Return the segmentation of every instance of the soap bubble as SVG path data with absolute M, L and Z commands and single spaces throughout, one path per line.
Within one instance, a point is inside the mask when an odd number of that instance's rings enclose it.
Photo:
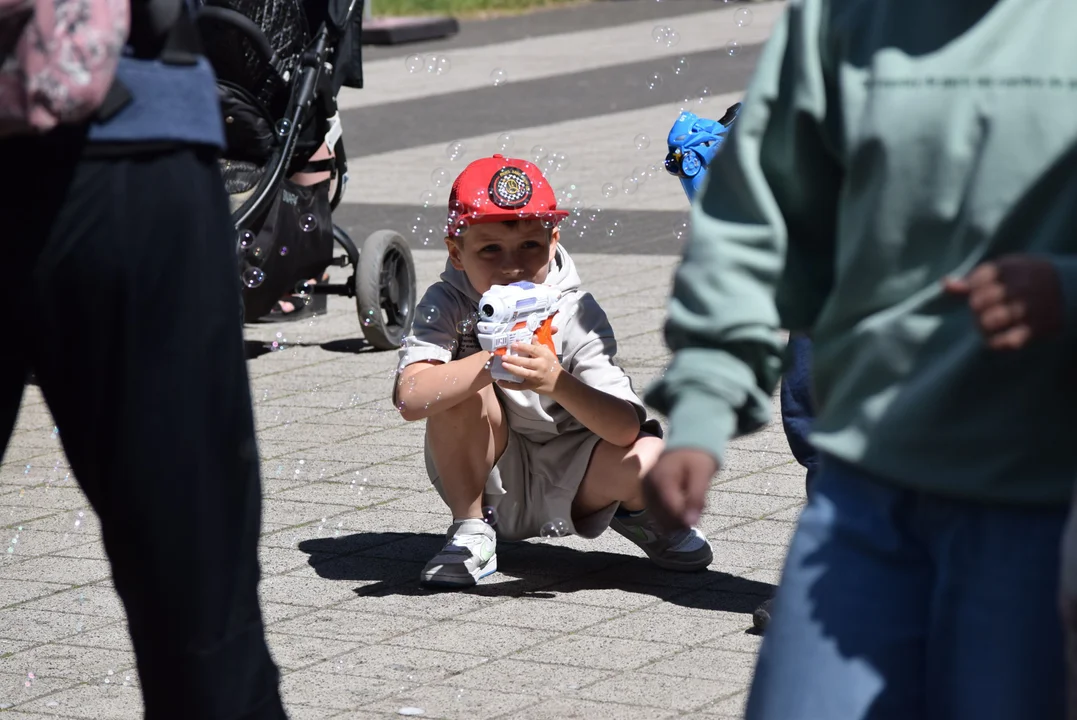
M 648 180 L 648 172 L 646 167 L 642 166 L 637 166 L 633 168 L 631 177 L 635 179 L 638 185 L 642 185 Z
M 746 27 L 752 22 L 753 16 L 751 10 L 744 8 L 740 8 L 734 12 L 734 22 L 739 27 Z
M 535 145 L 531 148 L 529 158 L 533 163 L 538 164 L 547 156 L 547 150 L 541 145 Z
M 281 118 L 276 124 L 276 130 L 278 135 L 282 137 L 288 135 L 291 129 L 291 121 L 285 118 Z
M 686 239 L 688 235 L 690 225 L 688 219 L 682 219 L 675 224 L 673 232 L 676 239 L 682 241 Z
M 419 307 L 419 315 L 422 320 L 428 323 L 434 323 L 440 315 L 440 312 L 438 308 L 432 305 L 425 305 Z
M 705 86 L 699 89 L 697 94 L 698 96 L 697 103 L 701 105 L 706 103 L 710 98 L 712 96 L 712 92 L 710 88 Z
M 477 319 L 473 312 L 466 317 L 459 321 L 456 326 L 457 334 L 466 335 L 474 330 Z
M 660 74 L 656 72 L 649 75 L 646 81 L 646 87 L 650 90 L 656 90 L 661 86 L 663 78 Z
M 639 151 L 646 151 L 650 146 L 651 142 L 648 135 L 641 133 L 635 136 L 634 140 L 634 144 L 638 152 Z
M 286 246 L 282 246 L 280 250 L 280 254 L 282 257 L 287 255 L 289 251 L 288 247 Z
M 666 43 L 668 35 L 672 28 L 665 26 L 656 26 L 652 29 L 651 34 L 652 40 L 657 44 L 661 45 Z
M 514 137 L 509 133 L 502 133 L 496 140 L 497 153 L 504 153 L 510 151 L 514 144 Z
M 539 535 L 543 538 L 555 538 L 564 537 L 569 534 L 569 525 L 562 519 L 556 518 L 542 525 Z
M 413 216 L 408 225 L 408 230 L 410 234 L 415 235 L 419 234 L 424 224 L 424 218 L 420 215 Z
M 550 213 L 540 215 L 540 223 L 542 227 L 548 230 L 557 226 L 558 222 L 558 218 L 554 215 Z
M 734 57 L 739 55 L 741 47 L 739 43 L 735 40 L 731 40 L 725 44 L 725 51 L 729 57 Z
M 561 188 L 557 194 L 557 198 L 559 205 L 570 205 L 575 201 L 581 199 L 581 191 L 578 185 L 574 183 L 569 183 Z
M 312 232 L 317 229 L 318 225 L 317 219 L 312 213 L 306 213 L 300 217 L 300 228 L 305 232 Z
M 554 163 L 554 169 L 557 171 L 565 171 L 569 166 L 569 161 L 567 157 L 564 153 L 559 152 L 553 153 L 550 157 Z
M 495 508 L 491 506 L 484 506 L 482 509 L 483 519 L 489 526 L 495 526 L 498 520 L 498 516 Z
M 449 171 L 444 168 L 438 167 L 431 172 L 431 182 L 437 187 L 444 187 L 449 183 L 451 178 Z
M 375 311 L 371 309 L 362 313 L 361 320 L 361 324 L 365 327 L 369 327 L 374 324 L 375 318 Z
M 256 235 L 248 229 L 245 229 L 238 232 L 238 242 L 241 248 L 246 249 L 252 247 L 256 239 Z
M 508 77 L 507 72 L 501 68 L 496 68 L 490 73 L 490 78 L 494 86 L 501 86 L 507 81 Z
M 461 141 L 453 141 L 446 148 L 446 155 L 450 161 L 456 161 L 466 152 L 466 146 Z
M 687 57 L 682 56 L 675 61 L 673 65 L 673 71 L 675 75 L 682 75 L 686 73 L 689 67 L 689 62 Z
M 243 281 L 246 286 L 251 289 L 257 288 L 264 282 L 265 274 L 260 268 L 251 266 L 245 269 L 242 276 Z
M 449 229 L 449 233 L 454 237 L 461 237 L 470 227 L 469 221 L 465 218 L 459 218 L 454 221 Z
M 605 183 L 602 187 L 601 191 L 604 198 L 609 199 L 615 197 L 618 193 L 618 189 L 614 184 L 610 183 Z
M 613 220 L 607 228 L 607 236 L 612 238 L 618 236 L 621 231 L 621 225 L 618 220 Z
M 434 73 L 437 75 L 443 75 L 450 71 L 451 67 L 451 62 L 448 57 L 442 56 L 438 56 L 436 60 Z
M 427 190 L 420 194 L 420 203 L 425 207 L 429 207 L 436 202 L 436 195 L 433 191 Z
M 405 61 L 405 66 L 408 73 L 413 74 L 417 73 L 422 70 L 425 64 L 424 58 L 419 55 L 409 55 Z
M 633 194 L 638 190 L 639 182 L 635 177 L 626 177 L 622 182 L 622 188 L 624 193 L 629 195 Z

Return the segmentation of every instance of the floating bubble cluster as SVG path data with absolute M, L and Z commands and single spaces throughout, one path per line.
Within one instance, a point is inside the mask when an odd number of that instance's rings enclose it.
M 405 68 L 409 74 L 418 74 L 424 71 L 429 74 L 439 75 L 443 75 L 449 72 L 452 64 L 449 58 L 445 56 L 433 55 L 428 56 L 416 55 L 409 55 L 405 60 Z

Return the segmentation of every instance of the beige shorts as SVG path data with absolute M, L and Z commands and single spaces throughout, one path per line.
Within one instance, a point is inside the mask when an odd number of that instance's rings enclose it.
M 572 504 L 589 465 L 592 453 L 600 438 L 589 431 L 580 431 L 555 437 L 545 442 L 537 442 L 515 432 L 510 427 L 506 449 L 487 478 L 484 494 L 484 505 L 494 508 L 498 536 L 509 541 L 541 536 L 544 525 L 562 520 L 568 533 L 590 538 L 598 537 L 607 529 L 619 504 L 614 503 L 584 518 L 572 518 Z M 432 482 L 444 501 L 445 497 L 440 478 L 430 453 L 428 443 L 424 443 L 427 470 Z

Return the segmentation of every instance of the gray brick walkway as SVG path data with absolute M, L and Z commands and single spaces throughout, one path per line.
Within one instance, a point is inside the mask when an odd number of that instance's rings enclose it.
M 404 425 L 388 402 L 395 356 L 363 348 L 353 304 L 331 297 L 329 315 L 309 323 L 250 328 L 248 340 L 265 352 L 250 361 L 264 475 L 263 598 L 272 650 L 282 668 L 284 693 L 292 718 L 389 718 L 411 713 L 433 718 L 696 718 L 701 720 L 739 717 L 759 640 L 748 633 L 752 610 L 776 581 L 788 537 L 802 501 L 802 473 L 790 456 L 779 424 L 736 443 L 713 491 L 703 525 L 715 545 L 715 562 L 707 572 L 684 576 L 651 567 L 633 545 L 610 532 L 592 542 L 573 538 L 501 546 L 501 571 L 472 592 L 436 595 L 417 588 L 421 565 L 440 546 L 449 518 L 424 474 L 420 425 Z M 3 719 L 141 717 L 140 696 L 121 608 L 112 590 L 96 519 L 73 481 L 41 395 L 31 387 L 0 474 L 0 707 Z M 641 388 L 667 360 L 659 334 L 674 258 L 584 255 L 575 256 L 586 282 L 606 308 L 621 339 L 621 360 Z M 440 251 L 416 254 L 422 286 L 434 280 L 445 258 Z

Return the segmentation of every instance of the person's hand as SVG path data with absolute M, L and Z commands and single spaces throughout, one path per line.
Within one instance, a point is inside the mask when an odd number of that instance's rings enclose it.
M 1023 347 L 1032 340 L 1057 336 L 1063 328 L 1065 309 L 1060 280 L 1057 271 L 1048 260 L 1028 255 L 1011 255 L 977 266 L 966 278 L 948 278 L 943 281 L 944 290 L 951 294 L 967 297 L 980 329 L 991 348 L 998 350 L 1015 350 Z
M 643 487 L 648 509 L 660 524 L 671 530 L 692 527 L 698 523 L 706 501 L 706 494 L 718 469 L 718 463 L 714 456 L 703 450 L 685 448 L 666 451 L 662 454 L 654 467 L 644 478 Z
M 547 346 L 538 344 L 514 343 L 511 349 L 518 354 L 513 356 L 507 355 L 501 357 L 501 363 L 504 370 L 514 376 L 523 380 L 519 383 L 498 380 L 498 385 L 505 389 L 518 390 L 530 390 L 542 395 L 549 395 L 553 393 L 563 369 L 556 356 Z

